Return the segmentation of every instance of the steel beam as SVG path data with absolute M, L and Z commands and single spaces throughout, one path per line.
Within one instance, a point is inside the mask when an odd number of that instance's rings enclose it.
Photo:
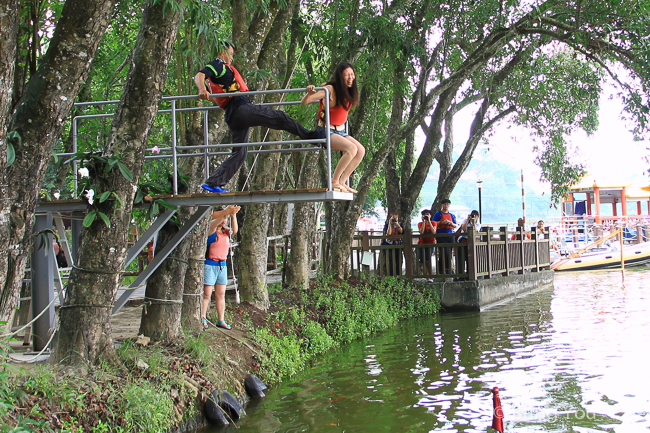
M 152 237 L 156 235 L 160 229 L 176 212 L 176 210 L 171 210 L 167 209 L 165 212 L 159 215 L 149 228 L 128 251 L 125 265 L 125 269 L 133 261 L 146 245 Z
M 172 197 L 164 197 L 165 201 L 176 206 L 227 205 L 235 204 L 239 205 L 267 203 L 276 203 L 280 202 L 285 203 L 310 202 L 333 201 L 350 201 L 354 198 L 352 193 L 333 191 L 303 192 L 297 192 L 293 193 L 270 191 L 265 191 L 262 193 L 243 194 L 237 193 L 213 194 L 208 193 L 204 194 L 181 195 Z
M 159 253 L 155 255 L 152 261 L 126 290 L 119 299 L 114 303 L 113 314 L 117 313 L 126 303 L 128 299 L 132 294 L 134 290 L 144 284 L 147 280 L 160 265 L 169 255 L 174 249 L 212 208 L 212 206 L 200 206 L 197 210 L 179 231 L 163 248 Z

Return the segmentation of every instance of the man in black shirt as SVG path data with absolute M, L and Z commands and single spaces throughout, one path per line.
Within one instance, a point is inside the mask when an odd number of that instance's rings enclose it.
M 238 71 L 230 64 L 234 55 L 234 50 L 232 45 L 225 43 L 217 58 L 211 62 L 193 78 L 197 87 L 199 99 L 210 100 L 218 104 L 225 112 L 225 120 L 233 135 L 233 143 L 248 143 L 250 128 L 256 126 L 262 126 L 273 129 L 287 131 L 304 139 L 317 139 L 316 131 L 310 131 L 282 111 L 270 109 L 266 106 L 252 104 L 246 96 L 228 97 L 210 97 L 209 94 L 220 93 L 247 92 L 249 90 Z M 247 146 L 234 147 L 232 155 L 222 163 L 220 167 L 210 176 L 202 186 L 206 190 L 217 193 L 228 192 L 222 188 L 237 172 L 245 160 L 248 152 Z M 209 80 L 210 91 L 205 87 L 206 79 Z

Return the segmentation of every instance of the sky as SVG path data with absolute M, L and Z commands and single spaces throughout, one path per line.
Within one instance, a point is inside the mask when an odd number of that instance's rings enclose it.
M 573 134 L 570 138 L 573 161 L 583 163 L 589 176 L 601 183 L 607 183 L 606 180 L 620 180 L 626 183 L 637 182 L 650 186 L 650 179 L 646 172 L 650 167 L 647 157 L 650 153 L 648 141 L 634 141 L 630 125 L 621 118 L 623 107 L 622 102 L 614 96 L 616 89 L 610 85 L 606 85 L 600 101 L 599 128 L 595 134 L 588 136 L 582 131 Z M 526 129 L 508 125 L 506 121 L 499 124 L 490 138 L 488 146 L 480 145 L 476 152 L 486 151 L 486 147 L 500 159 L 515 168 L 523 169 L 527 187 L 533 188 L 539 193 L 550 193 L 550 186 L 539 181 L 541 171 L 534 163 L 533 142 Z M 468 137 L 469 127 L 476 108 L 470 108 L 455 119 L 454 135 L 456 143 L 465 143 Z

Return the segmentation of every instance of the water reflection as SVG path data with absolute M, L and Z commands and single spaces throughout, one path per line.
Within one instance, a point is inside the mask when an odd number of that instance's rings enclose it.
M 650 391 L 646 385 L 645 347 L 648 335 L 650 301 L 643 282 L 650 270 L 627 272 L 625 288 L 618 272 L 556 274 L 555 288 L 547 288 L 482 313 L 444 314 L 436 318 L 409 322 L 391 331 L 329 354 L 300 375 L 272 389 L 259 408 L 247 407 L 248 415 L 239 425 L 241 432 L 416 432 L 439 431 L 485 432 L 492 422 L 491 387 L 499 386 L 507 431 L 536 432 L 649 431 Z M 215 431 L 237 431 L 232 428 Z

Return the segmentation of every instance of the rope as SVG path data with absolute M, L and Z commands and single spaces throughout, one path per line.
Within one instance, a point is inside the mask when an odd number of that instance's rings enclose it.
M 112 314 L 112 317 L 119 315 L 124 314 L 131 311 L 136 310 L 143 307 L 147 308 L 145 307 L 151 304 L 147 302 L 142 302 L 144 303 L 138 306 L 127 309 L 126 309 L 114 314 Z
M 87 304 L 71 304 L 69 305 L 62 305 L 59 307 L 60 309 L 75 308 L 95 308 L 108 309 L 112 309 L 114 305 L 107 305 Z
M 7 355 L 13 362 L 18 363 L 31 363 L 37 359 L 45 353 L 45 351 L 49 349 L 49 346 L 51 343 L 55 334 L 56 334 L 57 330 L 56 328 L 50 328 L 51 332 L 52 330 L 50 337 L 48 341 L 42 350 L 37 354 L 31 358 L 29 359 L 24 360 L 13 357 L 11 354 L 7 353 Z
M 105 274 L 109 275 L 118 274 L 124 273 L 126 271 L 108 271 L 93 269 L 82 268 L 72 264 L 72 266 L 71 267 L 80 271 L 88 273 Z
M 237 279 L 235 274 L 234 259 L 234 251 L 232 247 L 232 231 L 230 231 L 229 236 L 229 250 L 230 260 L 232 272 L 233 283 L 235 287 L 235 299 L 237 304 L 240 304 L 240 297 L 238 288 Z
M 244 190 L 249 180 L 258 158 L 260 154 L 257 153 L 252 164 L 245 181 L 241 189 Z M 299 53 L 298 58 L 300 58 L 303 52 L 315 24 L 315 21 L 310 28 L 310 29 L 301 48 L 300 55 Z M 286 83 L 290 83 L 293 76 L 297 67 L 298 62 L 296 62 Z M 269 132 L 268 128 L 262 141 L 265 142 Z M 283 102 L 285 94 L 281 94 L 280 102 Z M 262 145 L 259 146 L 258 151 L 262 149 Z
M 146 296 L 143 298 L 150 301 L 150 304 L 158 304 L 156 303 L 163 304 L 167 303 L 178 304 L 183 304 L 183 300 L 169 300 L 165 299 L 153 298 Z
M 186 260 L 182 259 L 178 257 L 168 256 L 167 259 L 175 260 L 182 263 L 187 264 L 189 264 L 190 263 Z

